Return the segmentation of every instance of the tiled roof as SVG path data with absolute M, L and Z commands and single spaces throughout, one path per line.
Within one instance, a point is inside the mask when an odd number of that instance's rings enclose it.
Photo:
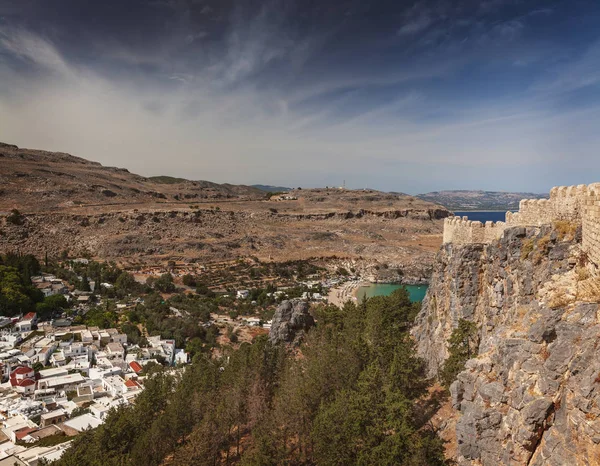
M 143 369 L 141 365 L 138 362 L 134 361 L 133 361 L 129 363 L 129 364 L 132 370 L 137 373 L 141 372 Z
M 16 368 L 11 372 L 11 376 L 14 375 L 24 375 L 33 372 L 33 369 L 29 367 L 25 366 L 20 366 Z
M 29 434 L 38 430 L 37 428 L 35 428 L 25 427 L 14 432 L 17 440 L 21 440 L 22 439 Z

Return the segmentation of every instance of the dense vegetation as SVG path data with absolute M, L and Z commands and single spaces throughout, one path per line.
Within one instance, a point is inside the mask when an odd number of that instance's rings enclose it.
M 428 426 L 430 412 L 423 398 L 427 390 L 423 362 L 415 356 L 413 345 L 408 333 L 419 306 L 410 303 L 407 293 L 403 289 L 388 297 L 376 297 L 357 305 L 348 302 L 342 309 L 332 306 L 321 307 L 317 312 L 318 325 L 310 331 L 301 347 L 294 350 L 272 345 L 262 336 L 217 360 L 200 351 L 191 365 L 173 375 L 159 368 L 147 378 L 144 392 L 136 399 L 136 403 L 111 411 L 104 425 L 77 437 L 58 465 L 157 465 L 162 464 L 195 465 L 239 464 L 246 465 L 433 465 L 444 464 L 442 442 Z
M 12 254 L 0 255 L 0 314 L 6 316 L 14 316 L 36 310 L 36 303 L 40 303 L 44 301 L 43 294 L 38 290 L 32 286 L 30 278 L 40 272 L 41 266 L 34 256 L 28 255 L 20 255 Z

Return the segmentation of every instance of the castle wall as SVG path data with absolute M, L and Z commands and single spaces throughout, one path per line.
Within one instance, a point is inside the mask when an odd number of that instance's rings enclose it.
M 590 259 L 595 263 L 600 265 L 600 182 L 589 186 L 585 202 L 583 215 L 582 228 L 582 247 L 587 253 Z
M 461 218 L 457 217 L 445 218 L 444 229 L 444 235 L 443 242 L 456 244 L 489 243 L 496 239 L 499 239 L 506 227 L 504 222 L 487 222 L 484 224 L 478 221 L 470 221 L 465 217 Z
M 484 225 L 480 222 L 468 221 L 467 217 L 459 218 L 455 217 L 445 219 L 444 230 L 444 243 L 462 244 L 483 243 L 487 244 L 501 237 L 506 228 L 521 226 L 539 226 L 559 221 L 582 223 L 583 235 L 582 245 L 592 261 L 600 265 L 600 182 L 589 186 L 584 185 L 565 187 L 556 187 L 551 190 L 549 199 L 521 200 L 518 212 L 506 212 L 506 222 L 488 222 Z

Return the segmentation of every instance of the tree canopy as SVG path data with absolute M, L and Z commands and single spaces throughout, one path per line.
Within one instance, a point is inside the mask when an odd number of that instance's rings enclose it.
M 244 343 L 236 350 L 224 351 L 222 358 L 211 358 L 194 337 L 188 340 L 189 349 L 195 353 L 193 363 L 175 376 L 166 374 L 160 367 L 152 369 L 144 390 L 133 404 L 112 411 L 104 424 L 75 438 L 72 446 L 57 464 L 64 466 L 79 465 L 155 465 L 164 464 L 212 466 L 217 464 L 266 465 L 445 465 L 442 442 L 429 427 L 418 406 L 428 387 L 423 362 L 416 355 L 408 332 L 419 306 L 411 303 L 405 290 L 399 290 L 389 297 L 370 298 L 359 305 L 348 303 L 341 309 L 326 305 L 316 312 L 317 326 L 309 331 L 304 342 L 296 349 L 272 345 L 265 336 L 255 338 L 252 344 Z

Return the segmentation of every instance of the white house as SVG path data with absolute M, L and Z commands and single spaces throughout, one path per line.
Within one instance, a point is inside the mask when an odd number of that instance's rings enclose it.
M 115 342 L 111 342 L 106 345 L 106 352 L 107 358 L 112 359 L 118 359 L 123 360 L 125 351 L 121 343 Z
M 16 330 L 19 332 L 27 332 L 31 331 L 33 326 L 37 324 L 37 313 L 30 312 L 23 317 L 15 326 Z
M 115 333 L 117 334 L 112 334 L 111 337 L 112 342 L 116 343 L 125 344 L 127 343 L 127 335 L 122 333 Z
M 189 358 L 187 353 L 186 353 L 184 349 L 176 349 L 175 356 L 175 364 L 186 364 L 189 362 Z
M 102 385 L 104 390 L 108 392 L 111 396 L 116 397 L 114 396 L 120 395 L 127 391 L 127 388 L 125 384 L 125 380 L 119 376 L 109 376 L 102 379 Z
M 36 383 L 35 378 L 35 371 L 30 367 L 24 366 L 20 366 L 12 370 L 9 378 L 10 384 L 15 391 L 22 394 L 26 395 L 33 394 L 35 390 Z
M 239 299 L 246 299 L 248 298 L 250 293 L 249 290 L 238 290 L 236 294 L 236 297 Z

